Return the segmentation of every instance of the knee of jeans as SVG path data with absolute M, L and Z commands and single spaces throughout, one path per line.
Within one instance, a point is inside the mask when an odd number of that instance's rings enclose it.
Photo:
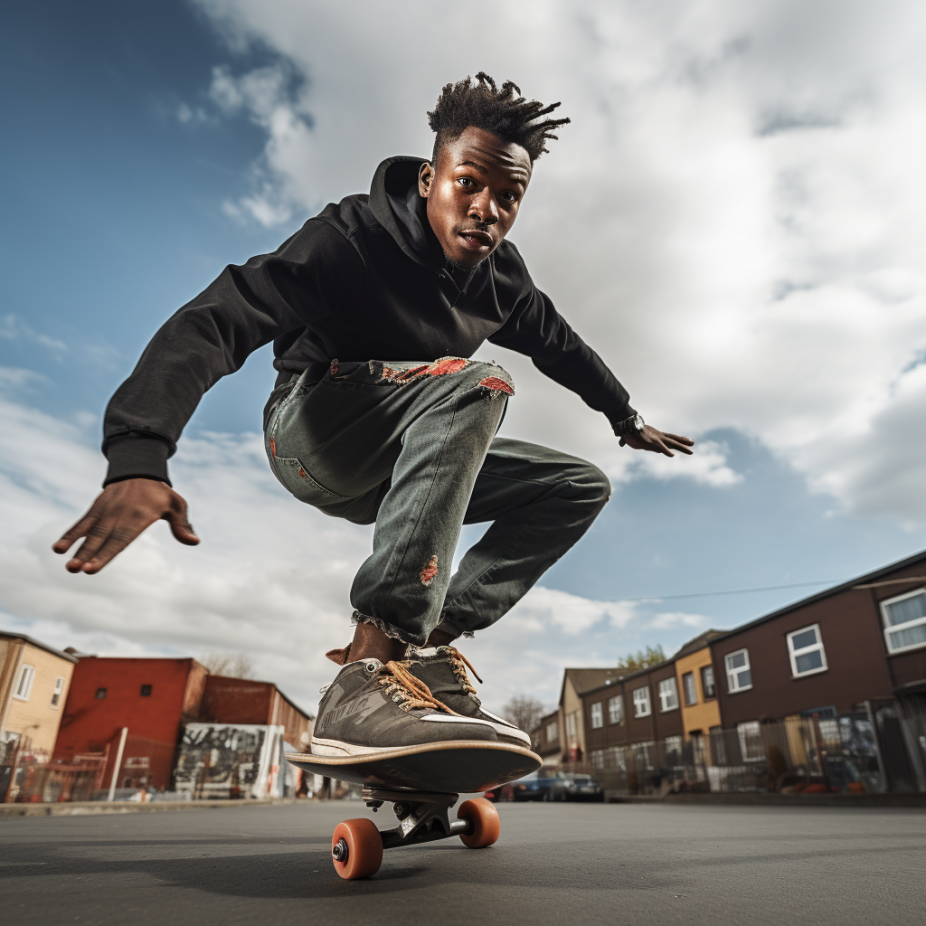
M 606 502 L 610 498 L 612 491 L 610 479 L 602 470 L 590 463 L 587 463 L 581 476 L 574 480 L 585 489 L 589 498 L 597 501 Z
M 475 370 L 479 377 L 477 385 L 486 389 L 493 395 L 502 395 L 513 396 L 515 391 L 513 378 L 504 368 L 494 362 L 480 362 L 473 363 Z

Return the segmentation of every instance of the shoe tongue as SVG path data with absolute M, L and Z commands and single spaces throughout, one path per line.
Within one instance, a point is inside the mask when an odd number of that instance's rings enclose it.
M 429 647 L 425 648 L 416 648 L 416 656 L 428 658 L 436 656 L 440 654 L 441 647 Z

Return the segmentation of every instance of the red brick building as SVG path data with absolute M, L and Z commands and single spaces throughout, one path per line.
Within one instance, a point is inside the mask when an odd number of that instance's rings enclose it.
M 127 728 L 131 747 L 120 763 L 119 785 L 134 786 L 139 782 L 161 789 L 169 788 L 175 753 L 185 723 L 200 722 L 283 726 L 285 740 L 300 749 L 308 739 L 312 718 L 286 697 L 272 683 L 213 676 L 196 659 L 99 657 L 78 655 L 55 748 L 55 759 L 71 763 L 94 757 L 106 757 L 100 783 L 111 782 L 123 729 Z

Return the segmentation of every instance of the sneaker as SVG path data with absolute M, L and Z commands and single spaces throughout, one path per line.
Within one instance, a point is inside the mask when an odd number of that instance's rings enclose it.
M 334 756 L 373 755 L 399 748 L 445 742 L 467 741 L 498 742 L 494 724 L 477 718 L 460 716 L 433 696 L 426 686 L 411 674 L 409 662 L 389 662 L 384 665 L 377 659 L 370 658 L 346 664 L 327 688 L 319 706 L 311 742 L 311 751 L 319 755 Z
M 488 711 L 483 707 L 467 674 L 467 667 L 480 684 L 482 681 L 466 658 L 451 645 L 413 650 L 410 658 L 412 674 L 427 686 L 434 698 L 439 700 L 459 715 L 490 724 L 502 742 L 507 742 L 527 748 L 531 747 L 531 737 L 519 729 L 515 725 Z

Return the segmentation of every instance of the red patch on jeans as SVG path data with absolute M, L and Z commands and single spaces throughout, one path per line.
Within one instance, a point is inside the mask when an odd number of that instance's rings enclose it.
M 298 471 L 299 476 L 303 478 L 307 478 L 307 474 L 301 466 Z
M 513 395 L 515 390 L 505 381 L 497 377 L 487 377 L 478 384 L 495 392 L 502 392 L 509 395 Z
M 274 456 L 276 456 L 275 441 L 273 437 L 271 437 L 270 441 L 271 451 Z
M 438 558 L 436 554 L 432 555 L 425 567 L 420 574 L 421 583 L 428 587 L 438 574 Z
M 426 371 L 428 375 L 443 375 L 457 372 L 465 368 L 469 364 L 468 360 L 461 358 L 446 358 L 435 363 L 428 367 Z

